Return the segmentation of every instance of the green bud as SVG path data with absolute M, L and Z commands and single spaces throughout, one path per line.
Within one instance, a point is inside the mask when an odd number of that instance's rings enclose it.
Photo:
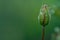
M 45 6 L 44 4 L 40 10 L 40 13 L 38 19 L 39 17 L 39 20 L 40 24 L 44 26 L 47 25 L 48 25 L 49 21 L 51 16 L 50 17 L 49 9 L 48 5 L 45 4 Z

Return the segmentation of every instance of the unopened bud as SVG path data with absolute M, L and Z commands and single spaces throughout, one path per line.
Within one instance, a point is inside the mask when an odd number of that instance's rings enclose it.
M 40 24 L 44 26 L 48 24 L 51 16 L 49 12 L 49 8 L 48 5 L 44 4 L 40 10 L 40 13 L 38 17 L 39 17 L 39 20 Z

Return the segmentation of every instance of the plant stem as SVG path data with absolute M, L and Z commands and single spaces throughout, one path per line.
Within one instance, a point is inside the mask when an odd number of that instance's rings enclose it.
M 42 40 L 44 40 L 45 32 L 45 26 L 43 26 L 42 31 Z

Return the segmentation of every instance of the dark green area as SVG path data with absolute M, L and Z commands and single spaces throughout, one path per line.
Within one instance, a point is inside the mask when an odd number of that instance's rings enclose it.
M 40 8 L 42 4 L 42 2 L 44 2 L 43 0 L 0 0 L 0 40 L 41 40 L 41 35 L 42 37 L 41 33 L 42 35 L 42 28 L 40 24 L 38 22 L 38 16 L 40 9 Z M 45 3 L 46 3 L 51 6 L 56 5 L 57 6 L 56 13 L 52 15 L 51 21 L 50 21 L 49 25 L 46 26 L 45 40 L 50 40 L 51 38 L 51 34 L 52 34 L 54 29 L 56 26 L 60 26 L 60 0 L 45 0 Z

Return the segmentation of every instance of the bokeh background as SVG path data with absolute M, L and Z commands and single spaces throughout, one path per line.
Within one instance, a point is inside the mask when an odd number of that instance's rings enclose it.
M 60 0 L 43 0 L 45 1 L 41 0 L 0 0 L 0 40 L 41 40 L 42 32 L 42 27 L 38 22 L 38 14 L 39 14 L 42 3 L 43 2 L 44 2 L 51 6 L 51 7 L 54 6 L 55 5 L 56 6 L 55 9 L 56 7 L 55 13 L 51 16 L 51 20 L 50 23 L 46 26 L 46 30 L 45 33 L 46 31 L 45 36 L 45 40 L 51 40 L 51 35 L 54 31 L 54 28 L 58 26 L 59 28 L 60 26 Z M 53 8 L 54 8 L 55 7 L 53 7 Z

